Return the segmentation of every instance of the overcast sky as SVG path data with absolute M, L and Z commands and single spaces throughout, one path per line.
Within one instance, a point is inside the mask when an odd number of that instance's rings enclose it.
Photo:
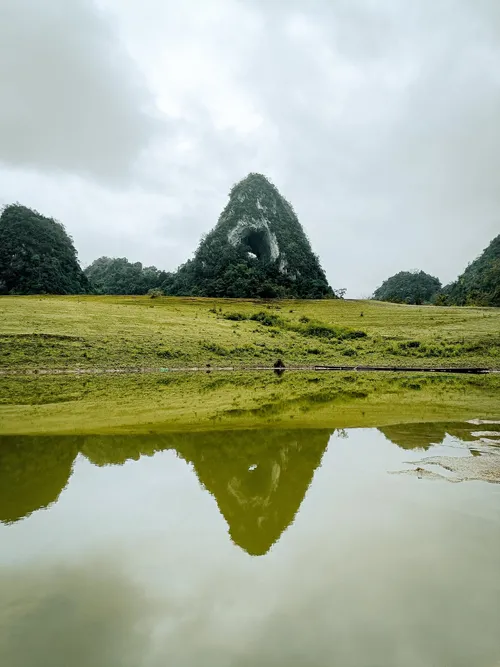
M 492 0 L 120 0 L 0 0 L 0 205 L 17 201 L 63 222 L 74 239 L 83 266 L 102 255 L 121 256 L 171 271 L 193 254 L 200 236 L 215 225 L 232 185 L 252 170 L 266 174 L 292 204 L 334 288 L 347 287 L 349 297 L 367 296 L 388 276 L 400 270 L 422 269 L 449 283 L 500 231 L 500 2 Z

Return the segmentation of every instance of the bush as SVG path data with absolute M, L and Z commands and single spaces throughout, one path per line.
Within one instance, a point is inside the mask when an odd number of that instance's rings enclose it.
M 248 318 L 253 321 L 257 321 L 264 326 L 279 326 L 282 322 L 281 318 L 277 315 L 270 313 L 266 313 L 261 311 L 252 315 Z
M 148 291 L 148 296 L 152 299 L 153 299 L 164 296 L 164 294 L 162 290 L 158 288 L 153 288 Z
M 180 358 L 184 357 L 184 353 L 180 350 L 173 350 L 168 349 L 164 350 L 161 350 L 157 351 L 157 356 L 162 357 L 160 358 L 171 359 Z
M 331 326 L 323 323 L 313 322 L 300 329 L 296 330 L 303 335 L 320 338 L 331 339 L 337 339 L 341 340 L 348 339 L 354 339 L 367 337 L 366 332 L 359 330 L 352 330 L 347 328 Z

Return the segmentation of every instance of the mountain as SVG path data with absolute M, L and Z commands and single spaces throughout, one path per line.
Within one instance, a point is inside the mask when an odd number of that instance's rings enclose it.
M 454 283 L 444 288 L 443 293 L 443 299 L 445 303 L 452 305 L 500 306 L 500 235 L 491 241 L 489 245 L 478 258 L 470 264 Z
M 375 290 L 373 297 L 376 300 L 398 303 L 417 304 L 429 303 L 441 291 L 441 283 L 438 279 L 422 271 L 406 272 L 408 271 L 402 271 L 385 280 L 380 287 Z
M 167 294 L 218 297 L 236 297 L 243 298 L 262 297 L 321 298 L 334 296 L 317 257 L 313 254 L 310 244 L 292 207 L 280 194 L 276 187 L 263 175 L 252 173 L 232 188 L 227 205 L 223 211 L 215 228 L 201 240 L 193 259 L 184 264 L 163 286 Z
M 5 207 L 0 217 L 0 293 L 15 294 L 75 294 L 87 291 L 88 282 L 80 267 L 72 240 L 66 232 L 62 224 L 44 216 L 29 208 L 16 204 Z

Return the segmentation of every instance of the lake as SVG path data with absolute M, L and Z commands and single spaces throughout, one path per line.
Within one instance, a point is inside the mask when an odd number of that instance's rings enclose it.
M 5 667 L 370 667 L 498 667 L 500 663 L 500 485 L 488 476 L 498 457 L 500 426 L 457 423 L 432 423 L 343 430 L 253 430 L 135 436 L 0 436 L 0 666 Z

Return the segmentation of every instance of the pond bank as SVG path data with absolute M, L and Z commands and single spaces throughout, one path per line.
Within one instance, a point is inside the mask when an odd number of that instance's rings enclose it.
M 490 374 L 500 374 L 500 368 L 476 367 L 416 367 L 394 366 L 335 366 L 321 365 L 299 366 L 294 365 L 290 366 L 283 365 L 279 366 L 213 366 L 209 364 L 199 366 L 185 367 L 139 367 L 95 368 L 74 368 L 6 369 L 0 370 L 0 376 L 67 375 L 142 374 L 151 374 L 171 372 L 184 373 L 240 372 L 251 372 L 259 373 L 265 371 L 272 371 L 281 375 L 284 371 L 300 372 L 340 372 L 411 373 L 471 374 L 481 375 Z

